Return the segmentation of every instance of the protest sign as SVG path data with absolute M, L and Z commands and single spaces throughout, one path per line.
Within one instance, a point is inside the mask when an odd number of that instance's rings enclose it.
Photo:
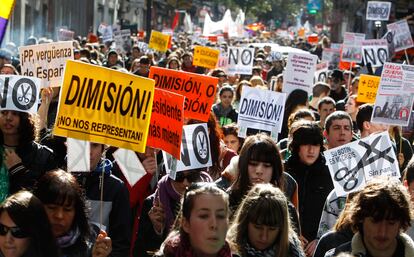
M 58 35 L 58 40 L 61 41 L 69 41 L 73 40 L 75 32 L 70 30 L 67 30 L 62 28 L 62 29 L 59 30 Z
M 395 50 L 396 52 L 407 49 L 413 47 L 414 47 L 413 39 L 412 39 L 410 30 L 408 25 L 407 20 L 404 19 L 391 24 L 387 24 L 387 28 L 393 35 L 393 39 Z
M 266 59 L 268 61 L 272 62 L 277 61 L 281 61 L 283 58 L 283 54 L 281 52 L 275 51 L 271 51 L 269 55 Z
M 149 44 L 149 48 L 151 48 L 157 51 L 161 52 L 165 52 L 167 51 L 170 38 L 170 36 L 154 30 L 152 30 L 150 39 Z
M 362 41 L 363 60 L 366 65 L 370 63 L 372 67 L 381 67 L 389 58 L 389 56 L 387 40 L 383 39 L 375 39 L 371 40 L 366 40 Z
M 181 149 L 181 158 L 182 159 L 178 160 L 167 154 L 163 151 L 164 160 L 167 173 L 173 173 L 193 169 L 208 167 L 212 166 L 212 156 L 210 148 L 210 144 L 209 140 L 207 124 L 205 123 L 189 125 L 183 126 Z
M 246 137 L 247 128 L 251 128 L 263 131 L 269 131 L 272 138 L 277 138 L 277 134 L 281 131 L 281 127 L 283 119 L 284 109 L 286 94 L 257 88 L 244 87 L 242 93 L 240 104 L 238 120 L 239 134 L 240 137 Z
M 116 46 L 116 48 L 117 52 L 125 54 L 129 52 L 131 52 L 132 44 L 130 35 L 131 35 L 129 28 L 124 30 L 122 30 L 114 32 L 114 39 Z
M 214 69 L 216 66 L 219 58 L 220 50 L 215 49 L 207 47 L 199 46 L 195 46 L 194 51 L 193 65 L 196 66 L 204 67 L 210 69 Z
M 366 16 L 366 20 L 383 21 L 388 21 L 391 10 L 391 2 L 375 1 L 368 1 L 367 6 Z
M 398 161 L 395 155 L 388 132 L 381 133 L 372 135 L 363 139 L 349 143 L 345 145 L 328 150 L 323 153 L 332 178 L 336 194 L 339 196 L 344 196 L 352 192 L 358 191 L 369 181 L 376 177 L 381 176 L 395 177 L 397 180 L 400 176 Z
M 136 153 L 133 151 L 125 149 L 119 148 L 113 154 L 113 156 L 119 167 L 122 173 L 128 182 L 128 184 L 132 187 L 136 184 L 138 180 L 142 178 L 146 173 L 146 171 L 138 157 Z
M 19 52 L 22 69 L 22 75 L 36 77 L 42 79 L 42 87 L 52 86 L 57 87 L 61 85 L 66 60 L 73 59 L 73 46 L 71 41 L 64 42 L 58 42 L 45 44 L 26 46 L 19 47 Z
M 329 63 L 325 61 L 319 62 L 321 63 L 316 64 L 316 69 L 314 78 L 314 82 L 326 82 L 327 76 L 328 78 L 328 73 Z
M 386 61 L 390 61 L 394 55 L 395 53 L 394 36 L 394 35 L 391 31 L 387 31 L 385 35 L 381 38 L 384 39 L 387 41 L 388 49 L 389 55 L 388 53 L 389 59 Z
M 40 87 L 41 83 L 40 79 L 34 77 L 30 77 L 11 75 L 0 75 L 0 110 L 12 110 L 31 113 L 36 114 L 37 113 L 39 97 Z
M 109 42 L 113 40 L 113 30 L 112 26 L 101 23 L 98 28 L 98 32 L 102 35 L 102 39 L 103 43 Z
M 379 87 L 371 119 L 372 122 L 377 123 L 383 123 L 393 125 L 407 126 L 408 125 L 413 105 L 414 91 L 414 87 L 412 83 L 414 79 L 414 67 L 412 66 L 393 63 L 385 63 L 382 73 Z
M 76 61 L 67 61 L 63 85 L 61 89 L 59 105 L 54 130 L 54 134 L 59 136 L 68 137 L 111 145 L 143 153 L 145 150 L 154 94 L 154 81 L 146 78 Z
M 318 58 L 316 55 L 306 54 L 293 53 L 289 53 L 288 58 L 287 64 L 285 70 L 283 74 L 283 92 L 287 93 L 287 96 L 291 92 L 296 89 L 301 89 L 311 94 L 312 90 L 314 75 L 316 67 L 316 63 Z
M 221 69 L 227 74 L 228 73 L 227 69 L 228 61 L 228 56 L 227 52 L 225 52 L 221 51 L 219 57 L 216 68 L 220 68 Z
M 363 74 L 361 74 L 360 77 L 358 86 L 358 90 L 357 101 L 363 103 L 374 103 L 376 98 L 378 88 L 380 81 L 380 77 Z
M 331 70 L 338 68 L 338 66 L 340 62 L 340 49 L 328 48 L 324 48 L 322 54 L 322 61 L 325 61 L 329 62 L 329 67 L 327 67 Z
M 181 71 L 172 70 L 153 66 L 150 69 L 149 78 L 154 79 L 156 88 L 164 89 L 185 96 L 184 109 L 184 117 L 197 119 L 203 121 L 207 121 L 216 95 L 216 89 L 218 81 L 218 78 Z
M 365 38 L 365 34 L 355 33 L 345 32 L 343 45 L 341 59 L 344 62 L 354 62 L 358 63 L 362 61 L 362 42 Z
M 66 142 L 67 148 L 67 171 L 72 172 L 90 172 L 90 142 L 82 140 L 78 140 L 73 138 L 67 138 Z
M 251 75 L 252 73 L 253 64 L 254 60 L 254 48 L 231 47 L 229 47 L 228 50 L 228 69 L 227 67 L 228 74 L 234 75 L 235 74 L 242 74 Z
M 180 153 L 181 139 L 184 116 L 184 96 L 157 88 L 155 90 L 150 126 L 149 131 L 147 145 L 156 148 L 164 150 L 175 157 L 176 159 L 180 159 Z
M 141 52 L 146 54 L 147 53 L 149 49 L 147 48 L 149 48 L 147 43 L 143 42 L 137 42 L 137 45 Z

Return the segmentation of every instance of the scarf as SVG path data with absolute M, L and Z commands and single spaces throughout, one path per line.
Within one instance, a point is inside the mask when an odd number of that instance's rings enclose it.
M 273 245 L 270 247 L 264 250 L 258 250 L 256 249 L 247 242 L 244 245 L 244 247 L 248 256 L 263 257 L 274 257 L 275 255 L 275 246 Z
M 155 202 L 159 198 L 160 203 L 163 205 L 166 218 L 165 223 L 165 228 L 169 231 L 175 219 L 175 216 L 172 209 L 175 206 L 172 206 L 173 202 L 177 202 L 180 200 L 181 196 L 178 192 L 176 192 L 172 186 L 171 182 L 168 175 L 166 175 L 162 177 L 158 183 L 157 189 L 155 193 L 155 197 L 154 200 Z
M 65 248 L 71 246 L 76 242 L 80 235 L 80 232 L 77 226 L 76 228 L 71 230 L 66 234 L 62 236 L 57 238 L 56 240 L 59 247 L 60 248 Z
M 165 256 L 184 257 L 195 257 L 196 255 L 192 248 L 190 243 L 189 240 L 185 239 L 186 240 L 181 240 L 179 233 L 171 238 L 166 240 L 164 251 Z M 232 256 L 229 244 L 226 242 L 216 255 L 218 257 L 230 257 Z

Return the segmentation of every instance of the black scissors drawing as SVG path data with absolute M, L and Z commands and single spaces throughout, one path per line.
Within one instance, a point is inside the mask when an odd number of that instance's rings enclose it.
M 27 87 L 26 91 L 24 88 L 24 86 L 21 86 L 22 96 L 21 96 L 16 99 L 20 102 L 22 102 L 29 103 L 30 101 L 30 99 L 26 97 L 27 94 L 30 88 L 31 87 Z

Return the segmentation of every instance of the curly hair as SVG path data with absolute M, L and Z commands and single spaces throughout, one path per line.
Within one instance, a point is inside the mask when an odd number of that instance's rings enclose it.
M 37 116 L 29 113 L 16 111 L 5 110 L 0 112 L 0 115 L 4 115 L 4 112 L 10 112 L 17 113 L 20 119 L 20 121 L 18 129 L 19 137 L 19 141 L 18 146 L 23 146 L 33 141 L 38 140 L 38 133 Z M 3 144 L 4 142 L 4 136 L 2 131 L 0 129 L 0 143 Z

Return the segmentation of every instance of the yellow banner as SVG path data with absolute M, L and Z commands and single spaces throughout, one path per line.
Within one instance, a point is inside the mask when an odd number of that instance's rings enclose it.
M 195 46 L 194 51 L 193 65 L 203 67 L 210 69 L 215 69 L 216 66 L 219 58 L 220 52 L 219 50 L 214 49 L 207 47 L 199 46 Z
M 360 75 L 360 78 L 358 86 L 358 93 L 357 100 L 358 102 L 367 103 L 375 103 L 376 96 L 381 77 L 369 75 Z
M 54 129 L 54 134 L 59 136 L 68 137 L 110 145 L 141 152 L 145 151 L 149 125 L 151 117 L 154 94 L 154 80 L 80 62 L 69 60 L 66 65 L 63 84 L 61 89 L 59 107 Z
M 166 52 L 168 48 L 168 45 L 170 36 L 154 30 L 152 30 L 150 39 L 149 44 L 149 48 L 162 52 Z

